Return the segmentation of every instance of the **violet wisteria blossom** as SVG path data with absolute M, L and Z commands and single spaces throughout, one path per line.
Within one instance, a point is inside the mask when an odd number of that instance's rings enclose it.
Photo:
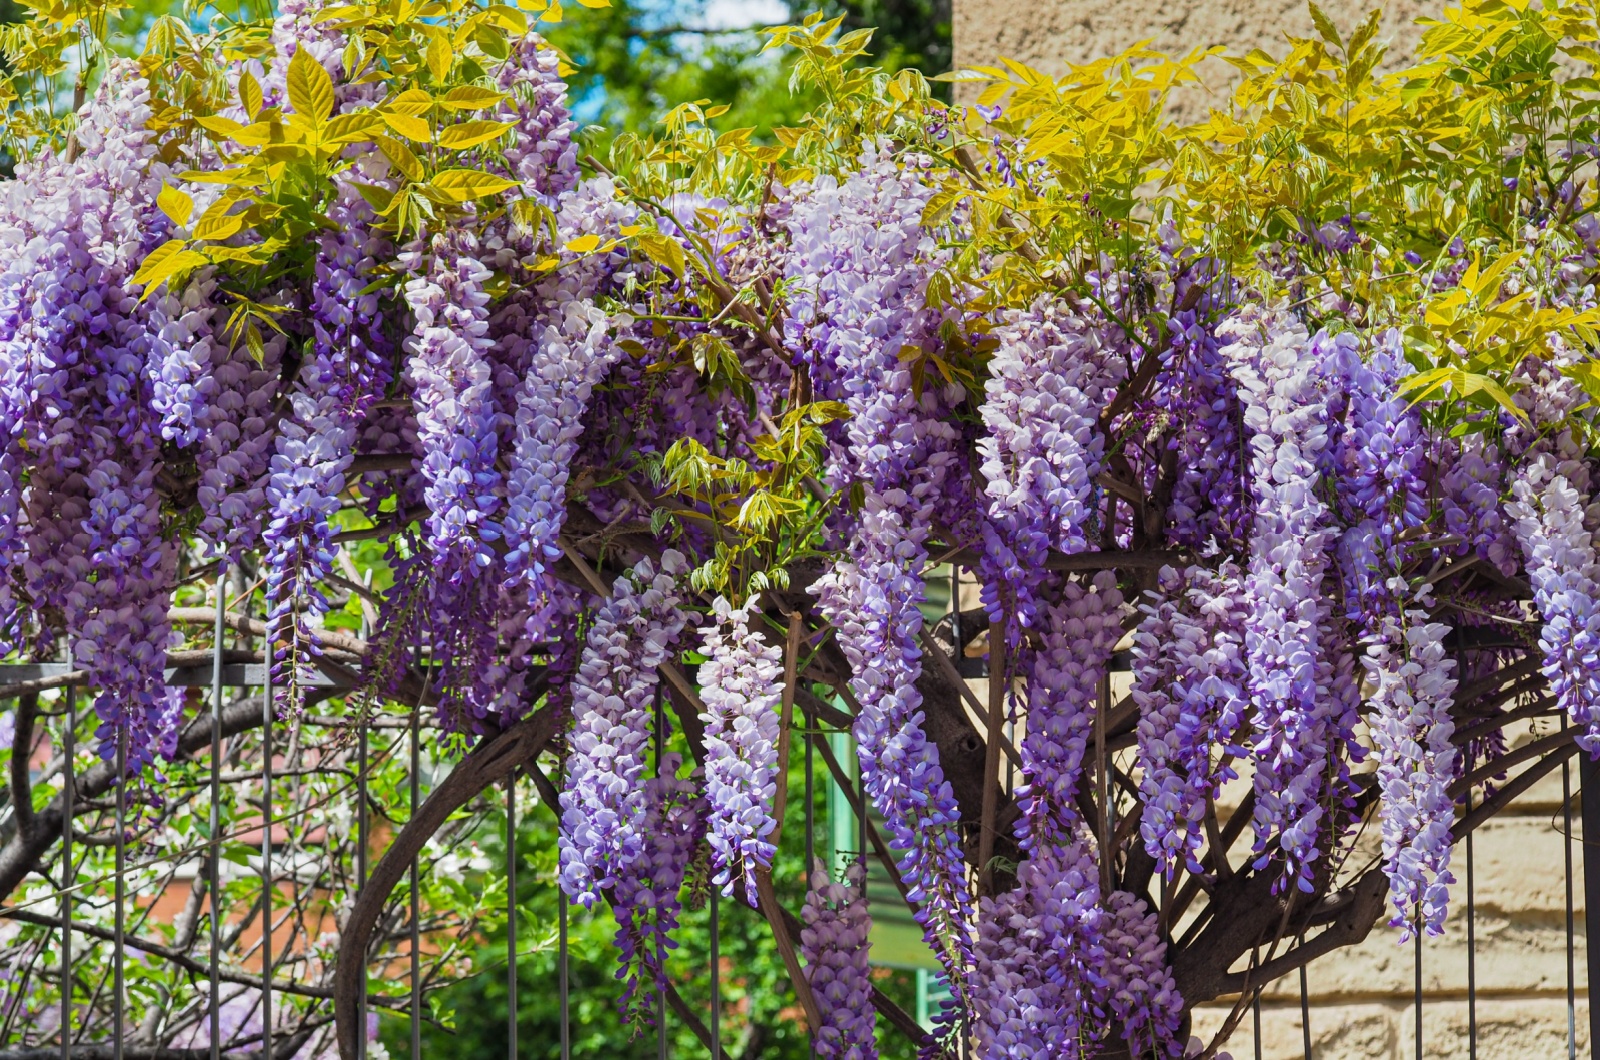
M 592 908 L 602 889 L 613 885 L 643 852 L 646 839 L 641 827 L 647 808 L 643 778 L 659 669 L 671 656 L 673 645 L 689 620 L 681 608 L 678 580 L 688 571 L 683 555 L 668 549 L 658 567 L 646 557 L 613 584 L 611 597 L 596 610 L 572 687 L 573 729 L 569 736 L 565 786 L 561 794 L 560 877 L 562 889 L 575 902 Z
M 801 914 L 804 924 L 799 941 L 807 978 L 822 1021 L 811 1037 L 817 1055 L 828 1060 L 875 1060 L 878 1054 L 874 1026 L 869 939 L 871 924 L 865 893 L 866 866 L 858 860 L 847 867 L 844 882 L 834 882 L 819 859 L 812 868 L 809 887 Z
M 777 774 L 778 706 L 783 694 L 782 651 L 751 628 L 750 603 L 736 610 L 720 595 L 715 601 L 700 650 L 708 659 L 699 669 L 698 678 L 705 707 L 705 767 L 708 837 L 712 850 L 713 883 L 731 895 L 736 880 L 742 879 L 747 904 L 756 907 L 756 871 L 769 868 L 776 849 L 768 838 L 777 825 L 772 816 Z
M 1180 1039 L 1185 1007 L 1166 959 L 1167 943 L 1160 936 L 1158 918 L 1140 898 L 1119 889 L 1106 897 L 1107 912 L 1102 945 L 1105 956 L 1105 994 L 1112 1018 L 1121 1026 L 1123 1037 L 1135 1055 L 1165 1054 L 1174 1057 L 1184 1054 L 1184 1042 Z

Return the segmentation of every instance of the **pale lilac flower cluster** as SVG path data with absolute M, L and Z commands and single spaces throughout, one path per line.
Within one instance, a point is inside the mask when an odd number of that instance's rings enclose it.
M 1185 1050 L 1181 1035 L 1185 1006 L 1166 960 L 1167 943 L 1160 936 L 1158 919 L 1142 899 L 1120 889 L 1107 896 L 1103 948 L 1106 959 L 1106 994 L 1111 1016 L 1122 1028 L 1123 1036 L 1135 1056 L 1160 1055 L 1181 1056 Z
M 529 33 L 514 43 L 509 56 L 496 73 L 497 87 L 510 96 L 497 117 L 516 122 L 503 152 L 510 174 L 521 182 L 524 192 L 549 204 L 574 189 L 579 179 L 576 150 L 572 135 L 576 127 L 565 104 L 567 87 L 559 75 L 560 54 L 537 33 Z
M 977 442 L 989 518 L 984 537 L 990 565 L 1010 582 L 1018 597 L 1014 607 L 1020 626 L 1030 626 L 1039 605 L 1034 599 L 1049 549 L 1078 553 L 1089 548 L 1084 525 L 1091 513 L 1105 441 L 1098 424 L 1099 412 L 1127 369 L 1125 351 L 1105 320 L 1059 299 L 1041 298 L 1029 310 L 1012 312 L 990 335 L 997 342 L 980 414 L 989 434 Z M 986 606 L 997 616 L 1002 610 L 995 578 L 984 585 Z
M 1321 641 L 1323 583 L 1332 550 L 1331 514 L 1316 489 L 1328 445 L 1326 397 L 1318 377 L 1319 366 L 1352 337 L 1309 336 L 1295 317 L 1284 311 L 1246 307 L 1223 325 L 1218 336 L 1232 343 L 1222 350 L 1240 390 L 1250 450 L 1249 481 L 1254 508 L 1247 576 L 1249 618 L 1245 639 L 1257 733 L 1254 740 L 1256 849 L 1262 869 L 1272 859 L 1267 844 L 1276 839 L 1288 878 L 1305 890 L 1311 887 L 1311 866 L 1320 853 L 1317 843 L 1327 823 L 1323 797 L 1333 732 L 1332 702 L 1317 686 L 1325 649 Z
M 1082 776 L 1085 755 L 1112 650 L 1122 635 L 1123 600 L 1112 571 L 1102 571 L 1087 582 L 1067 582 L 1058 601 L 1047 608 L 1040 632 L 1041 642 L 1027 669 L 1029 696 L 1027 723 L 1020 749 L 1024 779 L 1015 794 L 1024 811 L 1016 830 L 1024 850 L 1033 851 L 1048 844 L 1069 842 L 1080 819 L 1073 800 Z
M 659 668 L 671 658 L 672 646 L 689 620 L 680 607 L 678 579 L 687 573 L 686 560 L 675 550 L 665 552 L 659 572 L 647 557 L 614 583 L 611 597 L 595 612 L 572 689 L 573 717 L 564 789 L 561 795 L 560 878 L 562 888 L 573 901 L 592 908 L 602 889 L 613 885 L 642 853 L 646 838 L 642 826 L 647 808 L 642 784 Z
M 941 493 L 955 462 L 956 427 L 938 416 L 940 397 L 931 386 L 918 394 L 901 349 L 933 341 L 942 315 L 925 307 L 924 291 L 938 248 L 920 224 L 921 211 L 933 191 L 870 144 L 861 171 L 840 182 L 823 177 L 795 203 L 787 223 L 793 246 L 788 275 L 798 281 L 786 329 L 815 368 L 818 392 L 841 399 L 851 411 L 840 460 L 831 465 L 830 475 L 857 477 L 866 497 L 846 550 L 831 572 L 813 586 L 853 668 L 852 687 L 861 708 L 854 727 L 865 786 L 903 855 L 901 867 L 927 938 L 944 963 L 958 994 L 970 943 L 971 901 L 966 885 L 956 801 L 921 724 L 920 675 L 924 548 Z
M 19 169 L 5 190 L 3 241 L 8 249 L 0 282 L 0 415 L 4 415 L 0 470 L 12 481 L 0 508 L 0 582 L 6 585 L 0 638 L 14 643 L 19 615 L 10 588 L 19 565 L 34 608 L 62 613 L 77 660 L 100 690 L 95 702 L 103 757 L 114 757 L 119 739 L 125 740 L 131 770 L 151 762 L 161 738 L 164 654 L 171 637 L 166 608 L 176 568 L 176 547 L 163 538 L 161 504 L 156 488 L 162 425 L 153 408 L 145 369 L 158 342 L 159 324 L 128 281 L 145 254 L 165 237 L 169 225 L 153 204 L 166 174 L 145 124 L 150 115 L 149 88 L 130 62 L 112 62 L 99 91 L 77 117 L 78 156 L 70 162 L 50 154 Z M 24 450 L 33 454 L 26 490 L 16 476 Z
M 558 539 L 566 514 L 566 488 L 572 460 L 585 427 L 584 414 L 593 391 L 622 352 L 610 336 L 612 319 L 589 299 L 570 299 L 549 304 L 546 318 L 527 321 L 529 358 L 525 377 L 517 390 L 512 449 L 506 483 L 507 498 L 503 529 L 508 550 L 505 561 L 508 572 L 521 573 L 531 587 L 539 585 L 548 566 L 562 555 Z
M 875 1060 L 877 1053 L 869 960 L 871 920 L 865 893 L 866 870 L 863 862 L 853 862 L 846 870 L 844 882 L 833 882 L 820 860 L 813 865 L 802 915 L 801 949 L 807 978 L 821 1016 L 821 1026 L 810 1033 L 817 1056 L 832 1060 Z
M 1197 858 L 1203 842 L 1202 822 L 1223 784 L 1239 775 L 1224 759 L 1245 759 L 1247 752 L 1240 744 L 1241 727 L 1249 708 L 1243 631 L 1248 615 L 1243 590 L 1243 573 L 1233 561 L 1224 561 L 1216 570 L 1197 564 L 1183 570 L 1163 568 L 1151 602 L 1139 606 L 1145 617 L 1136 631 L 1132 648 L 1132 697 L 1139 710 L 1138 739 L 1142 812 L 1139 829 L 1147 851 L 1170 880 L 1181 864 L 1194 874 L 1204 871 Z
M 770 866 L 775 849 L 768 837 L 777 826 L 772 816 L 777 774 L 778 706 L 783 694 L 781 650 L 750 629 L 750 604 L 736 610 L 720 595 L 713 604 L 712 621 L 707 624 L 700 652 L 708 658 L 698 672 L 705 712 L 705 771 L 708 808 L 708 838 L 712 848 L 713 882 L 731 895 L 736 875 L 743 879 L 747 904 L 757 906 L 755 872 Z
M 492 394 L 489 355 L 493 343 L 488 334 L 488 294 L 483 290 L 490 271 L 477 259 L 472 234 L 458 230 L 435 238 L 425 265 L 416 249 L 401 256 L 404 264 L 426 275 L 414 275 L 406 283 L 405 296 L 416 320 L 412 335 L 406 340 L 407 366 L 422 448 L 430 545 L 440 565 L 454 569 L 457 564 L 487 568 L 495 557 L 489 543 L 499 536 L 497 488 L 502 477 L 496 467 L 498 416 Z
M 1596 556 L 1593 533 L 1586 524 L 1587 499 L 1567 477 L 1553 453 L 1537 454 L 1512 483 L 1512 499 L 1506 507 L 1514 532 L 1522 548 L 1536 604 L 1544 623 L 1539 643 L 1545 659 L 1542 668 L 1557 704 L 1578 729 L 1577 743 L 1592 756 L 1600 756 L 1600 657 L 1600 563 Z
M 677 946 L 671 935 L 677 926 L 680 907 L 679 895 L 694 850 L 703 833 L 700 803 L 693 780 L 676 776 L 682 760 L 677 753 L 665 753 L 658 764 L 660 774 L 644 782 L 641 794 L 641 812 L 636 824 L 641 844 L 639 855 L 617 870 L 612 898 L 618 929 L 615 939 L 621 963 L 616 977 L 625 982 L 619 1005 L 625 1020 L 654 1023 L 654 996 L 663 983 L 665 954 Z M 648 981 L 652 988 L 642 995 L 639 990 Z
M 1045 1057 L 1079 1060 L 1093 1055 L 1092 1044 L 1102 1036 L 1103 1026 L 1093 1007 L 1106 990 L 1105 957 L 1101 939 L 1106 917 L 1100 905 L 1100 879 L 1094 855 L 1081 824 L 1061 841 L 1036 851 L 1017 868 L 1017 884 L 1011 891 L 981 899 L 973 975 L 971 981 L 972 1032 L 978 1060 L 1036 1060 Z
M 1449 871 L 1455 806 L 1448 789 L 1458 774 L 1459 754 L 1452 741 L 1455 725 L 1449 714 L 1456 681 L 1443 641 L 1450 627 L 1428 621 L 1425 609 L 1408 609 L 1401 615 L 1386 615 L 1362 660 L 1372 685 L 1370 731 L 1377 751 L 1384 864 L 1396 913 L 1389 923 L 1401 929 L 1404 941 L 1420 926 L 1434 936 L 1442 933 L 1448 902 L 1448 886 L 1455 881 Z M 1427 599 L 1419 596 L 1417 602 L 1427 607 Z
M 1162 352 L 1162 369 L 1155 388 L 1154 401 L 1172 420 L 1173 436 L 1168 445 L 1176 452 L 1177 474 L 1168 513 L 1171 522 L 1170 539 L 1176 544 L 1199 548 L 1214 540 L 1220 546 L 1242 545 L 1245 530 L 1238 422 L 1234 413 L 1238 406 L 1237 389 L 1223 361 L 1216 335 L 1194 310 L 1183 310 L 1167 319 L 1173 335 L 1169 347 Z

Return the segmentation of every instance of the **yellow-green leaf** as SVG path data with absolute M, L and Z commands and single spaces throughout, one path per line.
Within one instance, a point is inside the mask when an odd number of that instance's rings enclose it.
M 196 223 L 193 235 L 195 239 L 218 241 L 224 240 L 234 235 L 243 227 L 244 219 L 241 215 L 210 211 Z
M 467 85 L 455 88 L 436 101 L 440 106 L 459 111 L 481 110 L 494 105 L 507 98 L 505 94 L 485 87 Z
M 439 145 L 450 149 L 459 150 L 469 148 L 497 138 L 514 125 L 514 122 L 507 122 L 484 120 L 476 120 L 449 126 L 441 130 L 437 141 Z
M 311 54 L 309 49 L 303 47 L 297 49 L 290 63 L 286 78 L 289 101 L 294 110 L 315 122 L 322 122 L 331 115 L 334 99 L 332 81 L 327 72 Z
M 329 145 L 352 143 L 370 139 L 382 130 L 383 124 L 379 118 L 370 112 L 359 112 L 350 114 L 341 114 L 331 119 L 322 130 L 319 139 L 322 144 Z
M 259 113 L 263 104 L 263 95 L 261 87 L 257 79 L 247 70 L 242 73 L 239 83 L 240 100 L 248 116 L 254 120 Z
M 445 34 L 437 33 L 431 39 L 425 54 L 425 62 L 436 82 L 442 82 L 448 77 L 454 56 L 453 50 Z
M 211 115 L 196 118 L 197 124 L 221 137 L 237 140 L 239 133 L 247 127 L 232 119 Z
M 579 0 L 579 3 L 586 8 L 595 9 L 602 9 L 611 7 L 611 0 Z
M 431 142 L 432 136 L 430 126 L 425 119 L 415 116 L 384 111 L 380 113 L 384 122 L 397 132 L 411 140 L 424 143 Z
M 687 264 L 683 248 L 676 240 L 658 233 L 643 233 L 636 238 L 640 247 L 651 260 L 681 278 L 687 275 Z
M 433 97 L 419 87 L 407 90 L 385 105 L 384 110 L 399 114 L 418 116 L 426 114 L 435 104 Z
M 163 185 L 157 199 L 157 205 L 175 224 L 181 226 L 186 224 L 192 214 L 194 206 L 193 199 L 187 194 L 169 185 Z
M 410 181 L 419 182 L 425 179 L 426 172 L 421 162 L 405 143 L 388 136 L 378 136 L 377 141 L 381 151 L 391 164 Z
M 457 168 L 445 170 L 436 175 L 431 183 L 433 188 L 455 201 L 461 202 L 496 194 L 517 186 L 517 182 L 479 170 Z
M 565 249 L 571 252 L 580 254 L 592 252 L 600 245 L 599 236 L 591 233 L 576 237 L 565 244 Z
M 147 298 L 162 284 L 178 274 L 207 263 L 208 259 L 203 255 L 185 248 L 185 240 L 175 239 L 169 241 L 151 253 L 145 260 L 131 282 L 146 287 L 141 299 Z

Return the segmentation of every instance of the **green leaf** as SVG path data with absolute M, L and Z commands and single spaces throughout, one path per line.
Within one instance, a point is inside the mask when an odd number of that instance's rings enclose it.
M 1313 24 L 1325 41 L 1337 48 L 1343 49 L 1343 42 L 1333 22 L 1313 0 L 1309 0 L 1308 5 Z
M 157 199 L 158 208 L 178 226 L 186 225 L 194 209 L 193 199 L 187 194 L 168 185 L 163 185 Z
M 383 110 L 380 114 L 384 122 L 401 135 L 416 142 L 429 143 L 432 139 L 431 129 L 427 121 L 420 117 L 396 113 Z
M 186 249 L 186 240 L 173 239 L 151 252 L 131 281 L 135 285 L 143 285 L 145 289 L 140 301 L 147 298 L 159 287 L 173 277 L 208 263 L 208 259 L 202 254 Z
M 497 104 L 507 98 L 505 94 L 485 87 L 470 85 L 456 87 L 436 101 L 439 106 L 458 111 L 480 110 Z
M 658 233 L 641 233 L 636 238 L 637 243 L 649 259 L 682 279 L 687 273 L 687 262 L 683 248 L 675 239 Z
M 440 146 L 454 150 L 463 150 L 496 139 L 516 123 L 505 121 L 476 120 L 449 126 L 440 131 L 437 141 Z
M 421 183 L 426 178 L 426 171 L 421 162 L 404 142 L 387 136 L 378 136 L 377 142 L 380 149 L 389 162 L 407 179 L 415 183 Z
M 246 69 L 240 77 L 239 86 L 240 99 L 248 116 L 254 121 L 259 113 L 263 104 L 263 95 L 261 87 L 257 79 Z
M 431 182 L 432 187 L 454 201 L 461 202 L 496 194 L 517 186 L 518 182 L 506 179 L 481 170 L 459 168 L 445 170 L 437 174 Z
M 309 49 L 302 47 L 297 49 L 290 63 L 286 78 L 289 101 L 295 111 L 316 123 L 324 122 L 331 114 L 334 101 L 333 84 L 327 72 L 312 56 Z

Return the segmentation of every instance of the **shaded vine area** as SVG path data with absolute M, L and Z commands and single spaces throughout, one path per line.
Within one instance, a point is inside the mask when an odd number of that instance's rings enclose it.
M 1416 67 L 1377 79 L 1376 15 L 1347 33 L 1312 8 L 1319 35 L 1245 58 L 1232 105 L 1182 129 L 1163 117 L 1167 92 L 1197 77 L 1201 59 L 1135 51 L 1051 77 L 1013 65 L 973 70 L 974 107 L 946 108 L 919 74 L 861 67 L 869 35 L 817 17 L 770 34 L 820 104 L 793 128 L 713 133 L 718 108 L 686 104 L 595 158 L 567 111 L 566 61 L 537 31 L 558 9 L 445 3 L 287 4 L 268 22 L 203 13 L 157 20 L 137 61 L 107 57 L 108 8 L 50 9 L 0 36 L 11 71 L 5 147 L 22 162 L 0 196 L 0 643 L 14 663 L 0 864 L 6 1060 L 54 1049 L 63 1000 L 84 1056 L 102 1055 L 117 1025 L 138 1055 L 254 1054 L 372 1056 L 375 1026 L 450 1021 L 445 997 L 494 981 L 511 864 L 531 889 L 518 920 L 541 975 L 553 901 L 567 903 L 584 954 L 609 937 L 615 988 L 585 1011 L 646 1038 L 660 1017 L 708 1051 L 813 1045 L 819 1055 L 1127 1056 L 1216 1056 L 1260 989 L 1379 928 L 1399 940 L 1444 930 L 1453 844 L 1562 762 L 1599 746 L 1593 429 L 1596 247 L 1593 78 L 1597 12 L 1581 5 L 1450 7 L 1426 32 Z M 900 916 L 950 996 L 925 1027 L 872 963 L 870 925 Z M 810 865 L 796 767 L 806 750 L 862 830 Z M 712 1038 L 700 925 L 712 889 L 728 912 L 730 1005 Z M 508 785 L 538 850 L 494 856 Z M 1192 1006 L 1221 1000 L 1234 1014 L 1212 1042 L 1190 1036 Z M 129 961 L 105 978 L 119 907 Z M 929 604 L 955 570 L 975 589 Z

